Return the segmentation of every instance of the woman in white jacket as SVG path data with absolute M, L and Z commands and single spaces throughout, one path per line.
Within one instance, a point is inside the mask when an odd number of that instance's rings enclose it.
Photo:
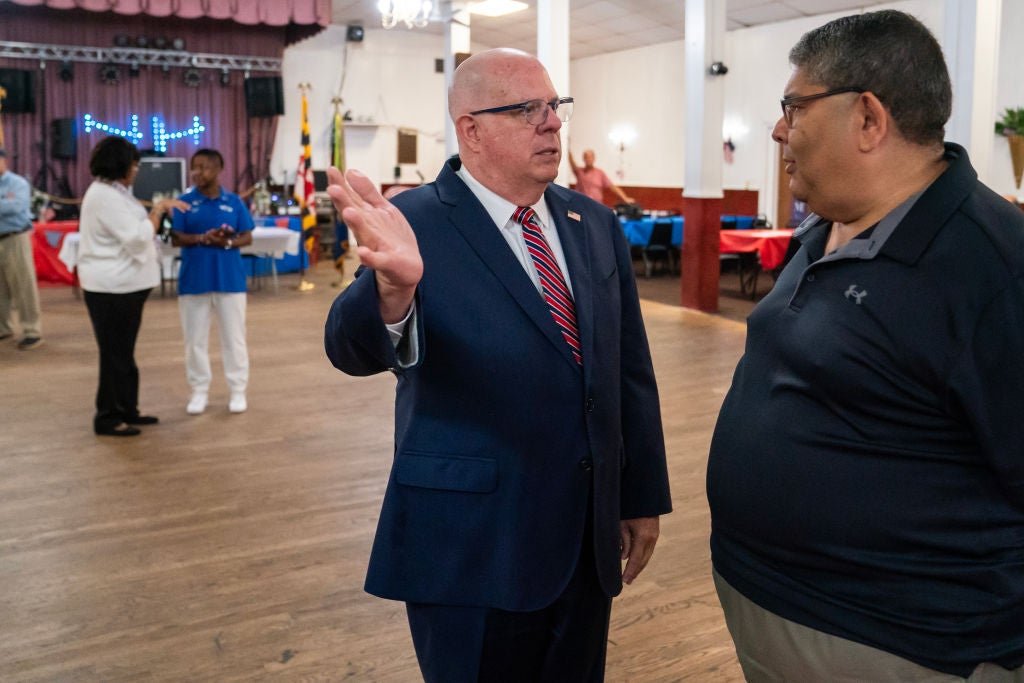
M 138 370 L 133 357 L 144 304 L 152 288 L 159 284 L 161 276 L 154 235 L 159 228 L 164 214 L 171 209 L 187 210 L 188 206 L 178 200 L 168 199 L 155 204 L 149 212 L 129 191 L 139 168 L 140 153 L 133 144 L 120 136 L 109 136 L 98 143 L 91 152 L 90 171 L 95 179 L 86 192 L 81 205 L 78 274 L 99 349 L 100 369 L 93 429 L 99 435 L 132 436 L 141 433 L 135 425 L 156 424 L 157 417 L 139 414 L 138 405 Z

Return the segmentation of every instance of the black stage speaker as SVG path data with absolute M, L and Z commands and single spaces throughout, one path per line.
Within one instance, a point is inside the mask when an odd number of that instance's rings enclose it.
M 245 80 L 246 111 L 248 116 L 258 118 L 284 115 L 284 105 L 282 80 L 280 76 L 271 77 L 251 77 Z
M 9 69 L 0 69 L 0 87 L 3 87 L 7 94 L 2 103 L 2 113 L 35 113 L 34 72 L 29 70 Z
M 51 133 L 52 157 L 55 159 L 75 159 L 77 156 L 76 133 L 76 122 L 74 118 L 58 118 L 51 120 Z

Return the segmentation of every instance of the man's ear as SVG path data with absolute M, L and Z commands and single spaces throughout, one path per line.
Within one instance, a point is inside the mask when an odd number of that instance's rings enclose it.
M 476 118 L 468 114 L 463 114 L 456 119 L 454 123 L 460 144 L 465 144 L 471 151 L 478 151 L 481 140 L 481 132 Z
M 889 133 L 889 129 L 893 124 L 889 113 L 875 94 L 869 91 L 860 94 L 858 103 L 860 118 L 860 146 L 863 151 L 870 151 L 879 145 Z

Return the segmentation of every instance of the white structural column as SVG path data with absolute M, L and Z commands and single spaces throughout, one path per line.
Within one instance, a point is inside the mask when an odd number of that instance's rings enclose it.
M 445 48 L 444 61 L 445 91 L 443 119 L 445 123 L 445 153 L 446 158 L 458 153 L 458 143 L 453 121 L 449 115 L 447 94 L 452 82 L 455 66 L 455 53 L 467 53 L 471 52 L 470 27 L 470 14 L 467 2 L 460 0 L 447 2 L 443 2 L 441 7 L 445 22 Z
M 995 142 L 994 125 L 997 118 L 996 105 L 996 90 L 998 82 L 999 37 L 1002 0 L 946 0 L 943 48 L 953 84 L 953 112 L 947 127 L 946 138 L 962 145 L 966 148 L 981 181 L 990 185 L 997 184 L 990 176 Z
M 571 95 L 570 86 L 570 60 L 569 45 L 570 41 L 569 12 L 569 0 L 537 0 L 537 56 L 547 70 L 555 89 L 560 96 Z M 558 183 L 567 186 L 565 179 L 569 174 L 567 162 L 567 154 L 563 154 L 563 162 L 560 168 Z M 567 151 L 567 139 L 563 134 L 563 148 Z
M 698 198 L 722 198 L 722 132 L 724 85 L 721 79 L 729 77 L 709 75 L 710 64 L 723 59 L 725 34 L 725 2 L 718 0 L 685 0 L 685 141 L 684 196 Z

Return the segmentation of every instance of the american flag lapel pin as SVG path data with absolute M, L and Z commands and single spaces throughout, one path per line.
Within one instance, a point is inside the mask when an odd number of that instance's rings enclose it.
M 580 222 L 581 221 L 581 217 L 579 213 L 570 210 L 570 211 L 567 212 L 568 219 L 569 218 L 575 221 Z

